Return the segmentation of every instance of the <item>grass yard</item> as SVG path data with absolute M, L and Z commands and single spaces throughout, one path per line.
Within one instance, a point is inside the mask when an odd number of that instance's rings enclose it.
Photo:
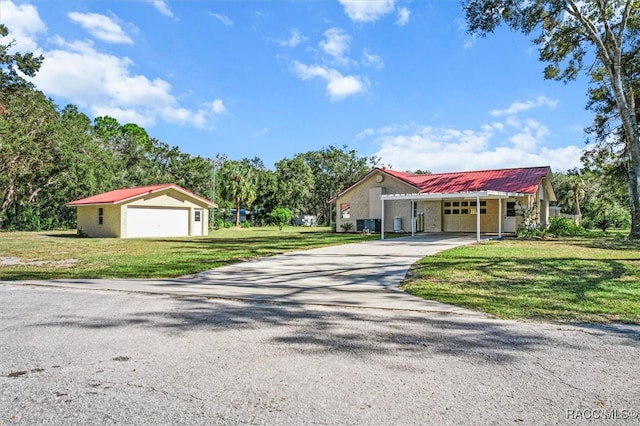
M 65 278 L 130 278 L 175 277 L 194 273 L 260 256 L 273 255 L 291 251 L 379 238 L 379 236 L 365 236 L 357 234 L 332 233 L 328 228 L 310 228 L 288 227 L 279 232 L 278 227 L 227 229 L 212 231 L 208 237 L 145 239 L 77 238 L 74 231 L 26 232 L 0 232 L 0 280 L 56 279 Z
M 590 322 L 618 322 L 640 324 L 640 243 L 626 241 L 598 232 L 585 237 L 565 238 L 549 240 L 514 240 L 490 241 L 475 245 L 457 248 L 423 259 L 413 267 L 402 288 L 416 296 L 486 312 L 502 318 Z

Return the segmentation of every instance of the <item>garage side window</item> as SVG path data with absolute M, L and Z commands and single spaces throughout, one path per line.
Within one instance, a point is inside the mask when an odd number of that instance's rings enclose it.
M 350 203 L 341 203 L 340 208 L 341 214 L 341 218 L 344 219 L 349 219 L 350 217 Z
M 103 225 L 104 213 L 103 208 L 98 208 L 98 225 Z
M 194 221 L 196 222 L 200 222 L 201 220 L 201 211 L 197 210 L 194 213 Z

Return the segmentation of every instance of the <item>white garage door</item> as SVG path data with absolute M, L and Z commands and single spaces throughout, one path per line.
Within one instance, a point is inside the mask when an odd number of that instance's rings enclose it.
M 189 209 L 147 208 L 139 208 L 129 207 L 127 213 L 127 230 L 126 235 L 128 238 L 141 237 L 162 237 L 185 236 L 189 235 Z

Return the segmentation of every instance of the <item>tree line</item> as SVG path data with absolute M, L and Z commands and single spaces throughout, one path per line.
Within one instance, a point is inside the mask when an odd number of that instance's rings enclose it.
M 32 54 L 10 53 L 13 43 L 0 43 L 0 229 L 25 230 L 40 230 L 75 226 L 75 209 L 65 206 L 68 202 L 114 189 L 172 182 L 219 203 L 226 211 L 240 206 L 252 209 L 264 218 L 276 208 L 286 208 L 293 214 L 309 214 L 317 216 L 320 222 L 328 223 L 330 212 L 327 200 L 342 188 L 357 179 L 378 161 L 375 157 L 359 157 L 355 151 L 333 146 L 283 159 L 276 163 L 275 170 L 268 170 L 260 159 L 231 160 L 219 156 L 213 159 L 190 155 L 151 136 L 137 124 L 122 124 L 112 117 L 104 116 L 92 120 L 73 104 L 60 108 L 24 77 L 36 75 L 44 58 Z M 0 40 L 9 34 L 5 26 L 0 24 Z M 217 183 L 213 194 L 214 178 Z
M 358 179 L 372 167 L 380 165 L 380 158 L 359 156 L 355 150 L 333 146 L 281 159 L 271 171 L 258 157 L 232 160 L 220 155 L 212 159 L 188 154 L 153 137 L 137 124 L 122 124 L 112 117 L 97 117 L 92 120 L 72 104 L 61 109 L 25 78 L 36 74 L 44 58 L 30 53 L 11 53 L 13 42 L 2 44 L 9 34 L 5 25 L 0 25 L 0 229 L 33 230 L 75 227 L 75 210 L 66 206 L 67 202 L 117 188 L 172 182 L 217 202 L 225 213 L 236 208 L 236 218 L 230 218 L 238 224 L 241 207 L 250 209 L 258 222 L 263 223 L 276 216 L 280 222 L 292 215 L 307 214 L 317 216 L 319 223 L 329 224 L 332 212 L 327 200 Z M 622 121 L 618 96 L 611 86 L 611 73 L 605 69 L 608 64 L 602 62 L 589 68 L 593 82 L 587 107 L 594 111 L 594 124 L 587 130 L 593 143 L 582 159 L 583 167 L 563 173 L 555 171 L 554 189 L 563 212 L 582 215 L 587 224 L 632 224 L 631 238 L 640 233 L 640 205 L 637 175 L 640 171 L 637 134 L 630 134 Z M 482 34 L 492 31 L 501 21 L 527 33 L 540 25 L 561 26 L 567 23 L 556 19 L 563 10 L 576 3 L 536 1 L 517 5 L 504 1 L 494 8 L 492 2 L 478 0 L 465 2 L 470 31 Z M 586 12 L 591 11 L 613 21 L 623 13 L 624 22 L 612 25 L 613 31 L 628 36 L 619 47 L 617 69 L 624 78 L 626 99 L 637 103 L 640 77 L 640 24 L 639 7 L 626 7 L 634 1 L 613 1 L 619 8 L 607 9 L 606 2 L 582 2 Z M 571 31 L 579 33 L 580 27 L 563 28 L 566 39 L 542 38 L 536 42 L 542 44 L 541 59 L 551 62 L 547 77 L 568 80 L 580 69 L 577 62 L 568 62 L 563 73 L 559 74 L 561 61 L 571 54 Z M 635 132 L 640 114 L 633 103 L 635 126 Z M 541 24 L 537 18 L 549 20 Z

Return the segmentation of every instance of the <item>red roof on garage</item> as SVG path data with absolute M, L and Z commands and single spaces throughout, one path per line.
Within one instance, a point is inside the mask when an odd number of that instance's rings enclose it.
M 175 184 L 168 183 L 170 184 L 165 184 L 127 188 L 114 190 L 74 201 L 67 204 L 69 206 L 75 206 L 99 204 L 116 204 L 147 194 L 149 194 L 170 188 L 172 188 L 198 199 L 199 200 L 214 207 L 218 206 L 213 202 L 197 195 Z
M 344 190 L 330 201 L 343 194 L 377 171 L 392 176 L 413 186 L 422 194 L 447 194 L 463 192 L 491 191 L 532 194 L 536 192 L 543 178 L 552 173 L 549 166 L 538 167 L 503 169 L 433 174 L 414 174 L 381 168 L 374 168 L 361 179 Z

